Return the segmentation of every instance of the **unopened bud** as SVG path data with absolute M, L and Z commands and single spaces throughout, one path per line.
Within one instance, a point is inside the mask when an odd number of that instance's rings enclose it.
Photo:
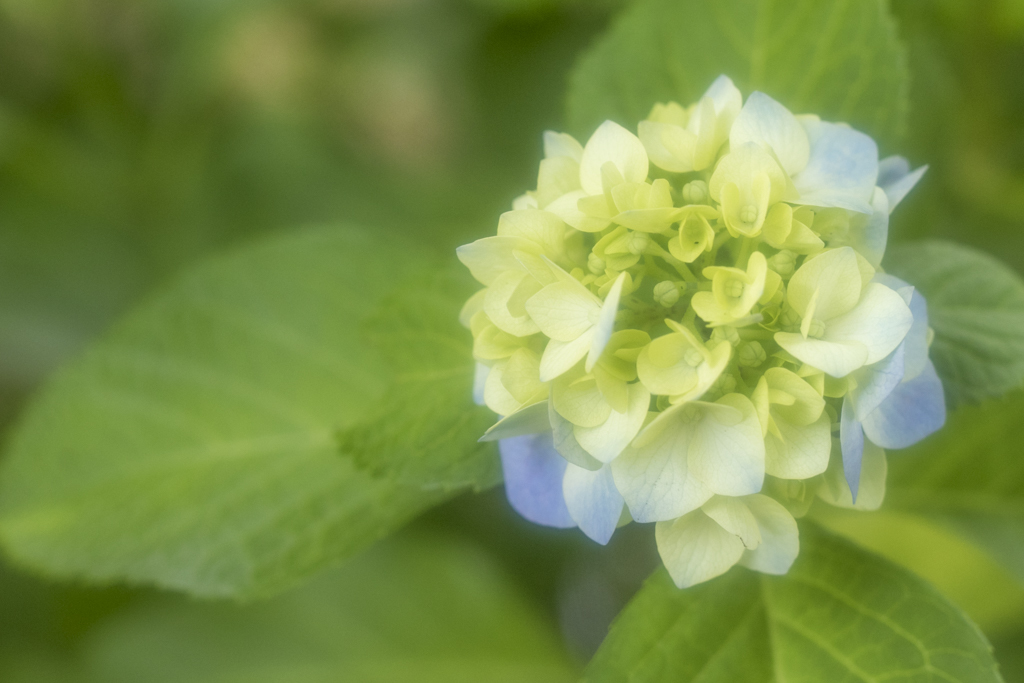
M 738 363 L 742 366 L 752 368 L 758 367 L 764 363 L 767 359 L 766 351 L 760 343 L 756 341 L 751 341 L 744 344 L 739 348 L 737 357 Z
M 706 202 L 708 195 L 708 185 L 702 180 L 695 180 L 684 185 L 682 192 L 683 200 L 685 204 L 702 204 Z
M 654 288 L 653 292 L 655 301 L 660 305 L 666 308 L 670 308 L 676 304 L 680 297 L 679 287 L 674 282 L 666 280 L 658 283 Z
M 713 329 L 711 336 L 711 340 L 718 341 L 726 341 L 736 348 L 740 343 L 740 338 L 737 329 L 732 326 L 720 326 Z
M 627 244 L 627 248 L 629 252 L 635 255 L 640 255 L 645 253 L 650 244 L 651 240 L 650 236 L 642 232 L 635 232 L 630 235 Z
M 588 258 L 588 268 L 594 275 L 600 275 L 604 273 L 606 269 L 606 262 L 595 253 L 591 252 Z
M 792 276 L 795 271 L 796 261 L 797 256 L 794 252 L 787 250 L 783 250 L 768 259 L 768 266 L 779 275 L 784 278 L 788 278 Z

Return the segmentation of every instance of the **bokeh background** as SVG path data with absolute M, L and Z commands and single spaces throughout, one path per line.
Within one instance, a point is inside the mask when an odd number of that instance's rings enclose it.
M 0 430 L 8 430 L 29 395 L 51 372 L 189 262 L 264 234 L 318 224 L 355 223 L 395 235 L 425 237 L 449 247 L 492 232 L 497 217 L 518 193 L 534 185 L 543 129 L 560 127 L 566 76 L 576 57 L 613 19 L 619 0 L 0 0 Z M 893 0 L 892 9 L 909 52 L 912 77 L 910 124 L 900 152 L 932 169 L 894 217 L 892 241 L 939 235 L 984 249 L 1024 273 L 1024 3 L 1020 0 Z M 0 681 L 195 680 L 175 669 L 183 658 L 230 670 L 230 662 L 256 655 L 284 624 L 304 624 L 312 632 L 342 628 L 309 606 L 356 577 L 373 577 L 372 558 L 347 574 L 332 575 L 264 606 L 203 605 L 146 589 L 55 584 L 0 562 Z M 580 537 L 549 532 L 512 517 L 499 491 L 455 501 L 419 520 L 408 534 L 420 538 L 441 534 L 517 588 L 508 609 L 529 609 L 580 662 L 593 653 L 613 615 L 655 565 L 652 535 L 625 530 L 602 552 Z M 914 566 L 956 598 L 994 640 L 1007 682 L 1024 678 L 1024 590 L 968 551 L 955 553 L 922 530 L 905 530 L 916 542 L 886 545 L 884 528 L 876 529 L 874 546 Z M 162 657 L 173 664 L 164 680 L 152 672 Z M 312 645 L 305 641 L 285 653 L 300 660 Z

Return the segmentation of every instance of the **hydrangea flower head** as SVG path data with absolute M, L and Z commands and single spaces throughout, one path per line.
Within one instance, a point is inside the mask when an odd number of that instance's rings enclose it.
M 578 529 L 603 545 L 621 524 L 653 522 L 660 555 L 678 586 L 685 587 L 708 580 L 738 563 L 765 573 L 784 574 L 800 552 L 796 521 L 816 498 L 837 506 L 875 509 L 885 496 L 886 448 L 904 448 L 937 430 L 945 421 L 942 386 L 928 357 L 930 337 L 925 299 L 911 285 L 881 271 L 890 212 L 924 175 L 897 156 L 880 161 L 874 140 L 846 125 L 794 114 L 764 93 L 754 92 L 745 99 L 724 75 L 692 106 L 659 102 L 634 133 L 608 120 L 582 145 L 567 134 L 546 132 L 536 190 L 519 197 L 498 222 L 497 234 L 458 248 L 458 256 L 484 287 L 466 303 L 461 320 L 473 332 L 477 371 L 476 397 L 500 418 L 482 438 L 498 442 L 510 504 L 537 524 Z

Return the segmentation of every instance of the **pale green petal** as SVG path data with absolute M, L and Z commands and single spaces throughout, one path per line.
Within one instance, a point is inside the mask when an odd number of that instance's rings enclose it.
M 688 403 L 671 407 L 659 414 L 612 464 L 616 486 L 622 494 L 633 518 L 638 522 L 650 522 L 674 519 L 698 508 L 714 493 L 688 472 L 687 457 L 689 444 L 693 436 L 693 411 L 710 404 Z
M 537 207 L 543 208 L 560 197 L 570 192 L 579 190 L 579 167 L 577 162 L 568 157 L 561 156 L 541 161 L 538 173 L 536 200 Z
M 500 420 L 488 430 L 478 441 L 484 442 L 497 441 L 507 438 L 532 434 L 540 434 L 546 432 L 550 429 L 548 421 L 547 408 L 547 400 L 521 407 Z
M 658 167 L 667 171 L 679 173 L 693 171 L 693 160 L 697 142 L 697 136 L 682 126 L 669 123 L 664 123 L 647 120 L 639 123 L 638 129 L 639 137 L 652 163 Z
M 554 340 L 568 342 L 575 340 L 585 332 L 593 328 L 601 316 L 602 302 L 583 285 L 575 281 L 571 282 L 563 280 L 546 286 L 525 302 L 525 309 L 544 334 Z
M 490 236 L 457 248 L 456 252 L 459 259 L 470 271 L 474 278 L 485 285 L 490 285 L 497 277 L 510 270 L 522 270 L 522 267 L 513 255 L 514 250 L 539 253 L 540 249 L 534 243 L 520 237 Z
M 509 211 L 500 216 L 497 231 L 497 236 L 523 238 L 537 245 L 542 253 L 555 260 L 560 259 L 564 251 L 565 231 L 566 227 L 564 221 L 554 214 L 541 210 L 531 210 Z
M 770 397 L 774 397 L 777 392 L 782 392 L 793 399 L 783 405 L 777 400 L 772 407 L 772 411 L 784 420 L 798 426 L 802 426 L 811 424 L 818 420 L 825 407 L 825 402 L 823 398 L 806 380 L 795 373 L 784 368 L 777 367 L 768 369 L 764 375 L 770 389 Z
M 574 425 L 560 415 L 554 407 L 553 399 L 548 401 L 548 417 L 552 431 L 553 444 L 557 452 L 570 463 L 582 468 L 594 471 L 601 469 L 604 464 L 597 460 L 582 448 L 576 440 L 574 434 Z
M 591 344 L 592 328 L 571 342 L 563 342 L 553 339 L 549 341 L 542 356 L 540 370 L 540 378 L 542 382 L 547 382 L 555 379 L 570 370 L 586 356 Z
M 592 340 L 585 367 L 587 372 L 591 371 L 594 366 L 600 358 L 612 335 L 622 290 L 627 275 L 624 271 L 618 277 L 612 286 L 601 307 L 599 316 L 593 330 Z
M 913 315 L 903 298 L 896 292 L 881 284 L 872 282 L 868 284 L 860 301 L 854 309 L 845 315 L 827 322 L 824 339 L 829 341 L 848 342 L 859 342 L 867 348 L 867 357 L 864 364 L 873 364 L 888 356 L 905 338 L 913 323 Z
M 597 427 L 604 423 L 610 415 L 612 409 L 601 393 L 595 378 L 591 376 L 585 376 L 574 379 L 570 376 L 560 380 L 555 385 L 552 393 L 555 410 L 564 418 L 575 425 L 586 427 Z
M 623 414 L 612 409 L 608 418 L 602 425 L 593 428 L 575 427 L 574 434 L 578 443 L 588 452 L 601 462 L 612 462 L 629 444 L 640 430 L 646 417 L 650 403 L 650 394 L 641 384 L 635 383 L 628 386 L 629 396 L 628 410 Z
M 648 156 L 640 139 L 615 122 L 605 121 L 595 132 L 588 141 L 584 149 L 580 163 L 580 183 L 584 191 L 591 195 L 601 194 L 605 189 L 602 180 L 602 167 L 608 162 L 612 163 L 626 182 L 641 182 L 646 180 L 648 171 Z
M 740 538 L 745 548 L 749 549 L 757 547 L 761 542 L 761 537 L 758 523 L 751 511 L 744 503 L 745 498 L 740 498 L 716 495 L 703 505 L 701 509 L 706 515 L 718 523 L 723 529 Z
M 680 394 L 672 395 L 671 399 L 673 403 L 696 400 L 702 397 L 715 383 L 727 366 L 733 350 L 730 343 L 724 340 L 717 343 L 709 342 L 707 361 L 697 368 L 698 377 L 697 384 L 692 388 Z
M 532 403 L 547 397 L 548 393 L 548 386 L 540 382 L 539 377 L 540 356 L 530 348 L 520 348 L 509 359 L 502 373 L 502 383 L 512 396 L 522 404 Z
M 723 574 L 738 562 L 744 553 L 744 546 L 740 539 L 727 531 L 700 510 L 673 521 L 659 522 L 656 526 L 655 534 L 660 556 L 675 584 L 680 588 L 687 588 Z
M 506 333 L 521 337 L 528 336 L 537 333 L 541 329 L 527 311 L 526 301 L 541 291 L 541 284 L 526 271 L 507 271 L 495 279 L 487 290 L 484 300 L 484 310 L 493 324 Z
M 756 549 L 746 550 L 739 562 L 743 566 L 766 574 L 781 575 L 787 573 L 799 554 L 799 532 L 795 519 L 783 505 L 768 496 L 757 494 L 742 499 L 757 521 L 762 541 Z
M 832 445 L 830 416 L 823 413 L 817 421 L 809 425 L 803 426 L 794 425 L 782 419 L 776 419 L 775 424 L 781 437 L 768 433 L 765 438 L 766 456 L 765 468 L 767 474 L 784 479 L 807 479 L 822 473 L 827 469 Z
M 798 333 L 777 332 L 774 336 L 775 341 L 784 349 L 799 360 L 836 378 L 842 378 L 865 364 L 868 357 L 868 347 L 857 341 L 838 342 L 807 338 Z
M 557 216 L 570 226 L 577 229 L 583 224 L 587 217 L 578 207 L 579 201 L 587 196 L 583 190 L 577 190 L 561 196 L 545 206 L 544 210 Z
M 861 470 L 861 475 L 856 505 L 852 501 L 852 494 L 844 472 L 838 444 L 833 449 L 837 457 L 833 458 L 818 488 L 817 495 L 826 502 L 839 507 L 869 511 L 879 509 L 884 501 L 887 475 L 887 463 L 885 451 L 865 438 Z
M 731 496 L 747 495 L 759 491 L 763 484 L 765 472 L 765 446 L 755 408 L 750 399 L 740 394 L 728 394 L 713 404 L 698 404 L 704 407 L 702 416 L 693 423 L 693 435 L 687 457 L 691 473 L 717 494 Z
M 752 183 L 757 176 L 762 174 L 767 176 L 771 184 L 770 204 L 782 198 L 786 185 L 786 177 L 781 167 L 762 147 L 752 143 L 734 147 L 720 160 L 709 182 L 709 190 L 711 197 L 717 201 L 721 201 L 721 189 L 728 183 L 736 184 L 744 194 L 752 191 Z
M 477 292 L 468 299 L 460 311 L 459 318 L 460 324 L 467 328 L 471 328 L 471 321 L 474 315 L 483 309 L 484 301 L 486 294 L 486 289 L 482 289 Z
M 764 93 L 755 91 L 748 98 L 736 119 L 730 133 L 730 143 L 733 148 L 752 142 L 771 148 L 787 173 L 792 176 L 805 168 L 810 157 L 810 142 L 805 128 L 795 116 L 782 105 Z
M 484 387 L 484 403 L 491 410 L 497 414 L 503 416 L 513 414 L 521 407 L 521 403 L 514 398 L 501 381 L 503 370 L 508 361 L 503 361 L 494 365 L 487 377 Z
M 703 362 L 703 357 L 688 338 L 678 333 L 672 333 L 656 338 L 642 350 L 637 360 L 637 372 L 641 382 L 655 395 L 670 395 L 681 394 L 697 386 L 697 367 L 687 360 L 687 353 L 694 359 L 699 359 L 698 364 Z
M 581 161 L 583 153 L 583 147 L 575 138 L 568 134 L 551 131 L 545 131 L 543 135 L 544 149 L 545 158 L 552 158 L 562 156 L 571 158 L 577 162 Z
M 803 318 L 816 291 L 818 292 L 814 318 L 825 321 L 851 311 L 860 299 L 863 285 L 855 251 L 848 246 L 826 252 L 805 262 L 791 278 L 787 292 L 787 301 Z

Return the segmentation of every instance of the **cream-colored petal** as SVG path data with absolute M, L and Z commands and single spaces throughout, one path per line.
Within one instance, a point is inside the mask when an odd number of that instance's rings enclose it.
M 574 434 L 577 441 L 583 448 L 601 462 L 611 462 L 627 447 L 640 430 L 647 415 L 650 402 L 650 394 L 641 384 L 635 383 L 628 386 L 629 396 L 628 410 L 624 413 L 612 410 L 604 423 L 597 427 L 575 427 Z
M 642 182 L 646 180 L 648 171 L 648 156 L 640 139 L 629 131 L 613 121 L 604 121 L 587 142 L 580 162 L 580 183 L 583 190 L 591 195 L 601 194 L 605 189 L 602 180 L 602 168 L 606 163 L 611 162 L 626 182 Z
M 589 350 L 591 343 L 592 330 L 589 330 L 571 342 L 564 342 L 553 339 L 548 342 L 541 359 L 540 372 L 540 378 L 542 382 L 552 381 L 570 370 L 586 356 Z
M 827 469 L 832 446 L 831 429 L 831 420 L 827 414 L 823 414 L 816 422 L 805 426 L 796 426 L 782 419 L 776 419 L 775 424 L 781 438 L 771 433 L 765 436 L 766 455 L 765 467 L 767 474 L 780 478 L 797 480 L 808 479 L 823 473 Z
M 756 494 L 742 499 L 757 521 L 762 541 L 758 548 L 745 550 L 739 564 L 759 572 L 776 575 L 786 574 L 799 554 L 799 532 L 795 519 L 783 505 L 768 496 Z
M 744 502 L 745 498 L 741 498 L 716 495 L 700 508 L 709 517 L 714 520 L 725 530 L 740 538 L 745 548 L 749 549 L 757 547 L 761 542 L 760 530 L 756 519 Z
M 730 134 L 730 145 L 736 147 L 751 142 L 771 148 L 787 173 L 792 176 L 805 168 L 810 157 L 810 142 L 805 128 L 795 116 L 782 105 L 764 93 L 755 91 L 750 95 L 733 124 Z
M 740 539 L 727 531 L 700 510 L 675 520 L 657 523 L 655 534 L 660 556 L 675 584 L 680 588 L 688 588 L 723 574 L 738 562 L 744 553 L 744 546 Z
M 859 342 L 867 348 L 867 357 L 864 364 L 872 364 L 880 361 L 894 351 L 906 336 L 913 324 L 913 314 L 902 297 L 898 293 L 882 284 L 873 282 L 868 284 L 860 301 L 854 309 L 842 316 L 828 321 L 823 338 L 828 341 L 844 342 Z
M 702 417 L 695 421 L 687 457 L 691 473 L 717 494 L 731 496 L 747 495 L 759 491 L 763 484 L 765 473 L 765 447 L 760 425 L 755 408 L 750 399 L 740 394 L 728 394 L 713 404 L 699 404 L 705 406 Z

